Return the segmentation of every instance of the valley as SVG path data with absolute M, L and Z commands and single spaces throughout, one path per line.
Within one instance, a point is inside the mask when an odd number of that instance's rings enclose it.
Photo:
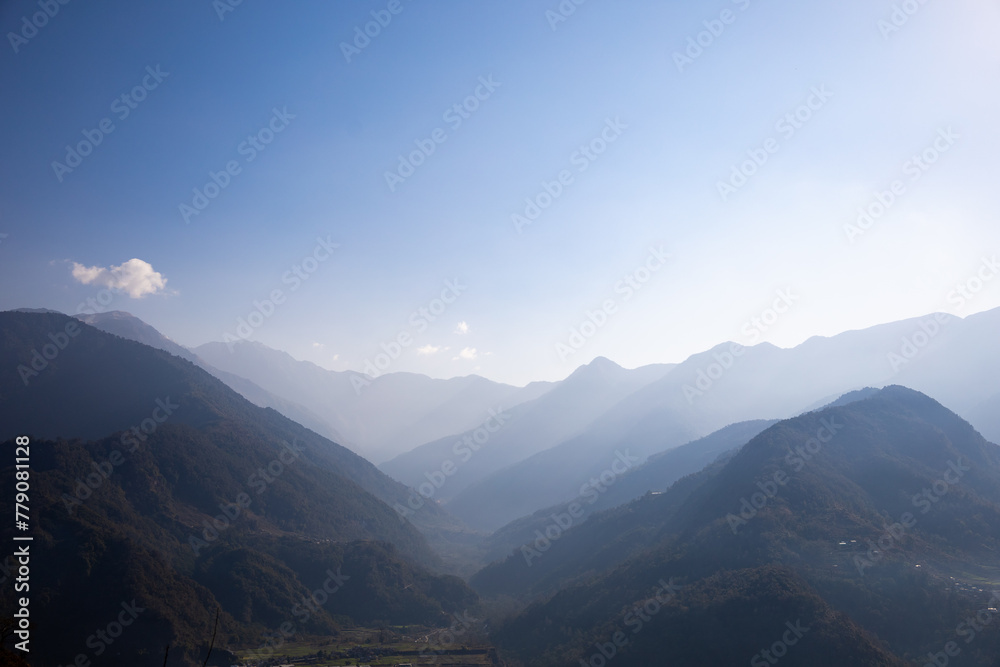
M 738 621 L 739 632 L 710 640 L 715 661 L 766 660 L 765 651 L 787 651 L 790 663 L 827 664 L 835 645 L 866 664 L 901 665 L 915 656 L 943 654 L 979 666 L 1000 644 L 994 623 L 1000 586 L 1000 448 L 932 397 L 900 385 L 860 388 L 829 398 L 827 385 L 797 393 L 798 411 L 772 405 L 774 418 L 738 421 L 752 407 L 734 402 L 683 410 L 685 368 L 699 369 L 702 360 L 629 371 L 601 358 L 508 410 L 489 409 L 479 426 L 418 447 L 388 468 L 407 481 L 395 481 L 360 456 L 237 393 L 247 382 L 207 364 L 194 352 L 176 348 L 141 322 L 116 314 L 85 318 L 119 336 L 81 323 L 72 343 L 31 386 L 10 382 L 4 390 L 12 407 L 29 390 L 33 401 L 0 419 L 1 436 L 32 432 L 35 496 L 42 506 L 33 585 L 60 605 L 74 605 L 98 586 L 151 611 L 135 618 L 136 631 L 115 644 L 142 665 L 157 661 L 149 637 L 190 661 L 203 650 L 213 607 L 220 611 L 220 643 L 213 653 L 252 667 L 277 664 L 567 665 L 605 661 L 641 665 L 666 650 L 692 660 L 713 625 L 755 608 L 754 622 Z M 1 313 L 9 365 L 40 344 L 48 331 L 67 329 L 66 317 L 55 313 Z M 960 364 L 965 324 L 957 322 L 921 362 Z M 294 414 L 293 397 L 271 384 L 248 392 Z M 748 401 L 762 398 L 733 394 L 741 370 L 735 365 L 716 390 Z M 747 643 L 769 629 L 777 638 L 769 650 Z M 486 523 L 471 511 L 480 506 L 503 512 Z M 83 388 L 100 370 L 100 397 Z M 104 471 L 95 486 L 81 481 L 89 470 Z M 35 614 L 42 625 L 57 608 L 43 606 Z M 943 379 L 915 365 L 914 378 Z M 69 590 L 58 572 L 78 578 Z
M 1000 4 L 978 0 L 615 2 L 504 0 L 500 2 L 175 0 L 171 2 L 0 1 L 0 25 L 11 46 L 0 67 L 0 515 L 0 667 L 1000 667 L 1000 248 L 996 179 L 1000 139 Z

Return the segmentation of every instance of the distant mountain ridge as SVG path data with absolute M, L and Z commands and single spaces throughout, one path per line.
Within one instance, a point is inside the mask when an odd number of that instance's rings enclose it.
M 476 427 L 487 418 L 489 409 L 509 408 L 536 397 L 551 389 L 552 383 L 533 383 L 523 388 L 497 383 L 478 376 L 470 376 L 441 380 L 411 373 L 387 373 L 374 379 L 365 377 L 369 384 L 359 389 L 351 381 L 358 373 L 329 371 L 309 362 L 297 361 L 289 355 L 254 342 L 240 342 L 235 344 L 209 343 L 195 348 L 194 352 L 213 366 L 251 380 L 273 394 L 300 405 L 321 416 L 357 450 L 372 461 L 380 462 L 428 441 Z
M 598 357 L 588 364 L 578 368 L 568 377 L 543 395 L 514 407 L 505 408 L 505 424 L 473 450 L 460 444 L 475 434 L 473 430 L 453 435 L 423 445 L 382 464 L 380 468 L 395 478 L 415 488 L 426 482 L 428 473 L 432 475 L 448 461 L 455 462 L 457 469 L 435 493 L 434 499 L 447 502 L 468 487 L 498 471 L 554 446 L 580 432 L 618 401 L 670 372 L 672 365 L 652 365 L 628 370 L 603 357 Z
M 822 406 L 844 392 L 899 381 L 944 399 L 991 439 L 1000 439 L 1000 347 L 996 333 L 1000 328 L 1000 308 L 965 318 L 931 315 L 824 338 L 815 336 L 796 348 L 781 349 L 767 343 L 743 349 L 726 343 L 674 366 L 656 365 L 628 371 L 600 357 L 559 383 L 535 383 L 519 390 L 473 376 L 443 381 L 401 372 L 380 377 L 358 397 L 346 374 L 336 374 L 256 343 L 236 343 L 232 352 L 222 343 L 204 345 L 198 350 L 255 376 L 260 383 L 220 369 L 198 356 L 201 365 L 258 404 L 273 407 L 289 417 L 366 454 L 394 447 L 407 448 L 435 431 L 444 434 L 380 464 L 383 470 L 416 489 L 450 460 L 463 464 L 434 494 L 433 501 L 452 503 L 451 510 L 469 525 L 487 531 L 565 500 L 587 479 L 601 472 L 623 446 L 641 459 L 691 441 L 734 422 L 765 417 L 785 417 Z M 515 416 L 467 461 L 456 458 L 456 443 L 470 436 L 499 408 Z M 155 330 L 139 331 L 133 322 L 131 336 L 154 343 Z M 363 441 L 383 443 L 371 449 L 358 446 L 346 432 Z M 637 381 L 627 386 L 615 379 L 622 371 Z M 951 370 L 959 371 L 967 381 L 953 383 Z M 574 393 L 571 388 L 579 382 L 588 386 Z
M 821 406 L 852 390 L 900 383 L 938 398 L 995 440 L 1000 431 L 1000 354 L 1000 307 L 961 319 L 953 316 L 931 315 L 826 337 L 813 337 L 797 347 L 782 349 L 766 343 L 744 348 L 729 342 L 690 357 L 661 378 L 637 390 L 600 415 L 581 433 L 470 485 L 453 499 L 455 514 L 472 526 L 486 531 L 569 498 L 586 480 L 602 472 L 620 449 L 642 459 L 706 435 L 732 423 L 763 418 L 786 418 Z
M 351 380 L 357 373 L 329 371 L 258 343 L 246 341 L 231 344 L 210 343 L 193 350 L 177 344 L 135 316 L 120 310 L 101 313 L 77 315 L 78 319 L 110 333 L 164 350 L 200 366 L 258 405 L 272 408 L 319 433 L 377 461 L 383 448 L 406 447 L 453 428 L 478 425 L 490 408 L 508 407 L 543 394 L 556 384 L 536 381 L 521 389 L 495 383 L 478 376 L 441 380 L 410 373 L 390 373 L 371 381 L 375 388 L 371 396 L 363 397 L 371 387 L 359 392 Z M 422 406 L 414 410 L 411 403 Z

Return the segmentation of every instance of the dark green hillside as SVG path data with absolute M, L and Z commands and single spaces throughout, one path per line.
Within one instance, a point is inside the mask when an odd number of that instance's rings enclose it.
M 549 619 L 572 618 L 577 608 L 590 610 L 556 639 L 543 640 L 539 651 L 560 651 L 571 635 L 594 641 L 619 612 L 626 599 L 641 599 L 644 588 L 666 576 L 675 577 L 696 586 L 725 572 L 779 565 L 789 569 L 809 590 L 902 657 L 926 655 L 954 640 L 961 620 L 989 606 L 988 586 L 1000 584 L 1000 450 L 985 440 L 965 422 L 928 397 L 901 387 L 888 387 L 869 398 L 779 422 L 753 439 L 737 454 L 675 484 L 668 492 L 599 514 L 555 540 L 528 565 L 521 553 L 481 571 L 472 581 L 481 592 L 546 596 L 511 624 L 542 625 Z M 980 635 L 966 664 L 989 665 L 991 652 L 1000 648 L 1000 623 Z M 733 618 L 734 627 L 719 640 L 725 650 L 733 636 L 761 636 L 750 620 Z M 696 626 L 690 626 L 690 638 L 658 646 L 665 654 L 695 648 Z M 789 612 L 769 612 L 761 605 L 758 620 L 782 624 Z M 522 643 L 500 633 L 498 643 L 523 658 Z M 840 639 L 847 641 L 849 627 L 841 626 Z M 574 601 L 564 597 L 572 590 L 581 591 Z
M 884 649 L 877 640 L 843 614 L 835 612 L 791 570 L 770 566 L 744 570 L 723 572 L 688 585 L 667 577 L 643 579 L 657 573 L 633 568 L 606 577 L 596 594 L 593 586 L 570 587 L 544 605 L 535 606 L 494 633 L 500 644 L 513 646 L 512 655 L 525 667 L 573 666 L 597 656 L 612 657 L 615 665 L 772 665 L 761 652 L 783 642 L 772 655 L 786 665 L 839 667 L 843 665 L 900 666 L 907 664 Z M 610 608 L 618 611 L 611 616 L 605 614 Z
M 491 534 L 485 542 L 485 561 L 490 562 L 504 558 L 521 545 L 536 539 L 536 531 L 545 532 L 554 522 L 553 515 L 565 515 L 573 503 L 577 503 L 582 510 L 573 525 L 581 523 L 592 513 L 625 504 L 650 492 L 663 492 L 679 479 L 701 470 L 719 457 L 744 444 L 766 428 L 774 424 L 775 420 L 754 420 L 730 425 L 705 437 L 652 456 L 642 465 L 619 476 L 608 486 L 601 485 L 598 492 L 586 492 L 569 501 L 544 509 L 510 523 Z
M 287 621 L 295 622 L 298 632 L 335 632 L 338 626 L 356 623 L 435 623 L 475 602 L 475 595 L 459 580 L 426 571 L 440 564 L 421 534 L 382 499 L 404 498 L 407 491 L 358 456 L 269 410 L 258 408 L 188 361 L 77 323 L 79 333 L 25 385 L 15 369 L 73 320 L 54 314 L 0 313 L 0 431 L 4 436 L 31 435 L 33 567 L 32 593 L 38 627 L 59 634 L 38 640 L 39 659 L 68 663 L 80 652 L 96 657 L 97 648 L 86 645 L 97 624 L 113 622 L 122 603 L 145 608 L 113 647 L 123 665 L 161 664 L 163 645 L 173 644 L 170 664 L 191 664 L 209 636 L 216 607 L 222 608 L 218 646 L 247 646 Z M 325 605 L 304 617 L 299 614 L 303 595 L 322 587 L 331 572 L 349 577 Z M 0 489 L 5 499 L 12 496 L 13 441 L 7 440 Z M 43 439 L 59 434 L 82 439 Z
M 112 433 L 139 428 L 154 416 L 164 416 L 157 403 L 169 400 L 184 407 L 173 411 L 166 423 L 201 427 L 219 423 L 223 432 L 229 422 L 238 422 L 256 433 L 270 433 L 290 443 L 296 437 L 306 446 L 305 459 L 345 476 L 390 506 L 405 506 L 413 492 L 382 473 L 367 460 L 268 409 L 257 408 L 201 369 L 175 356 L 100 331 L 57 313 L 0 312 L 0 439 L 28 432 L 36 437 L 102 438 Z M 432 502 L 406 517 L 433 539 L 440 549 L 457 540 L 466 540 L 467 529 Z M 50 334 L 61 343 L 67 326 L 74 326 L 77 336 L 66 336 L 66 347 L 51 360 L 43 359 L 46 366 L 37 372 L 31 366 L 33 349 L 41 354 L 46 345 L 54 345 Z M 405 552 L 439 568 L 439 560 L 422 547 Z M 126 435 L 127 447 L 145 436 L 141 431 L 135 438 Z M 22 366 L 29 384 L 23 383 L 18 367 Z

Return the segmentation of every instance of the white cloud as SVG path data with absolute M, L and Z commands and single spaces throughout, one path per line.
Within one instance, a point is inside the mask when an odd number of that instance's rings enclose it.
M 469 327 L 466 321 L 460 321 L 457 325 L 453 333 L 457 334 L 462 335 L 469 333 Z
M 165 289 L 167 281 L 161 274 L 155 271 L 149 263 L 139 259 L 133 258 L 118 266 L 113 266 L 106 268 L 94 266 L 89 268 L 73 261 L 72 272 L 73 278 L 83 284 L 93 284 L 126 292 L 131 298 L 138 299 L 151 294 L 155 294 Z
M 325 348 L 325 344 L 324 344 L 317 342 L 313 342 L 312 345 L 313 348 L 321 349 Z
M 434 346 L 428 343 L 427 345 L 417 348 L 417 353 L 421 355 L 431 355 L 436 353 L 442 349 L 442 348 L 438 346 Z
M 466 360 L 473 360 L 478 357 L 476 348 L 466 347 L 455 357 L 453 357 L 453 360 L 457 360 L 461 359 Z

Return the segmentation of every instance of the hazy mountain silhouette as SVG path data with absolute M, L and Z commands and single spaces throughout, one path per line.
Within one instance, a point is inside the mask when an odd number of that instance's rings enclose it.
M 232 344 L 210 343 L 197 347 L 194 351 L 213 366 L 251 380 L 273 394 L 300 405 L 321 416 L 359 453 L 376 463 L 386 460 L 426 442 L 476 427 L 489 417 L 488 409 L 506 409 L 536 397 L 551 389 L 552 383 L 534 383 L 523 388 L 497 383 L 475 375 L 441 381 L 414 373 L 387 373 L 373 379 L 361 373 L 329 371 L 309 362 L 297 361 L 289 355 L 255 342 L 241 342 Z
M 580 434 L 469 486 L 454 499 L 453 512 L 471 526 L 487 530 L 572 497 L 580 486 L 607 469 L 620 450 L 640 459 L 685 443 L 736 422 L 766 417 L 785 418 L 822 406 L 850 391 L 897 382 L 934 396 L 987 433 L 997 433 L 997 412 L 991 408 L 999 403 L 1000 380 L 1000 308 L 964 318 L 932 315 L 826 337 L 815 337 L 794 348 L 782 349 L 766 343 L 741 349 L 724 344 L 683 361 L 662 378 L 634 392 L 601 415 Z M 508 512 L 507 497 L 513 504 Z
M 605 358 L 599 357 L 579 368 L 544 395 L 504 411 L 502 428 L 495 423 L 489 425 L 497 429 L 485 441 L 472 430 L 425 444 L 382 464 L 380 468 L 395 478 L 415 488 L 428 481 L 427 475 L 440 470 L 445 461 L 453 461 L 457 468 L 443 486 L 435 489 L 434 499 L 446 501 L 460 493 L 463 489 L 495 472 L 554 446 L 581 431 L 612 406 L 638 389 L 661 378 L 670 371 L 672 365 L 651 365 L 628 371 Z M 511 499 L 507 498 L 502 504 L 506 506 Z
M 518 547 L 534 539 L 536 529 L 543 532 L 554 523 L 553 516 L 566 516 L 571 505 L 576 504 L 579 509 L 574 512 L 573 524 L 578 525 L 593 513 L 627 503 L 648 493 L 665 491 L 676 480 L 701 470 L 718 458 L 729 455 L 763 430 L 774 424 L 774 420 L 756 420 L 731 425 L 705 437 L 651 457 L 642 465 L 614 479 L 610 484 L 588 485 L 572 499 L 515 520 L 492 533 L 485 541 L 483 557 L 487 563 L 504 558 Z

